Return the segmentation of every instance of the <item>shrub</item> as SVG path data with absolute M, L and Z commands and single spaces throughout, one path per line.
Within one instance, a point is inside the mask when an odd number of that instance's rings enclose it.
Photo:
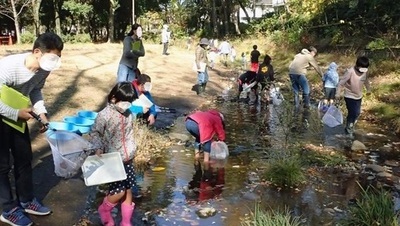
M 21 34 L 21 44 L 30 44 L 34 42 L 36 38 L 36 36 L 32 33 L 28 31 L 27 31 Z

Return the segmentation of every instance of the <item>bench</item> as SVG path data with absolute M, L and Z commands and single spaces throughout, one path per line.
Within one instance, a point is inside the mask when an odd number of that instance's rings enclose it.
M 12 45 L 13 43 L 12 44 L 12 39 L 11 35 L 0 35 L 0 45 Z

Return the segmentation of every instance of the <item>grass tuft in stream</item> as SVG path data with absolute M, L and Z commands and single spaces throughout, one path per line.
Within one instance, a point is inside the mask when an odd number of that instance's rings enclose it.
M 265 177 L 274 184 L 279 187 L 294 187 L 298 185 L 305 180 L 305 176 L 302 168 L 302 164 L 298 157 L 294 156 L 290 156 L 286 158 L 273 159 L 275 160 L 271 161 L 270 160 L 270 164 L 265 174 Z
M 357 201 L 355 205 L 350 207 L 349 212 L 349 216 L 345 219 L 343 219 L 342 225 L 355 226 L 355 225 L 360 226 L 387 225 L 385 226 L 398 226 L 398 214 L 396 214 L 394 208 L 394 204 L 392 200 L 392 195 L 388 192 L 382 189 L 378 189 L 371 187 L 369 187 L 366 189 L 361 188 L 361 197 Z
M 299 217 L 293 216 L 292 215 L 289 210 L 282 211 L 276 210 L 265 211 L 261 210 L 260 206 L 256 204 L 254 212 L 252 212 L 249 218 L 244 220 L 241 222 L 241 226 L 299 226 L 301 225 L 301 221 Z

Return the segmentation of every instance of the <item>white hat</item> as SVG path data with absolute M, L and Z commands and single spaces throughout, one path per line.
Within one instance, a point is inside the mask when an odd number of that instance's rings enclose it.
M 203 38 L 201 39 L 199 44 L 209 45 L 210 43 L 208 39 L 207 38 Z

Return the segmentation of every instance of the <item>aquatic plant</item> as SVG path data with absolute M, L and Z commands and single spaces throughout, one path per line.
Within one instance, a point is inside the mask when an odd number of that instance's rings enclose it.
M 377 225 L 394 226 L 398 226 L 398 214 L 395 212 L 391 194 L 383 189 L 377 189 L 373 187 L 369 187 L 366 189 L 361 188 L 361 197 L 357 201 L 354 206 L 351 206 L 349 210 L 349 216 L 343 220 L 342 225 L 356 226 L 370 226 Z
M 278 187 L 291 187 L 296 186 L 302 182 L 305 178 L 302 168 L 301 162 L 297 156 L 290 156 L 286 158 L 276 158 L 268 162 L 270 163 L 265 173 L 265 177 Z
M 242 220 L 241 225 L 244 226 L 297 226 L 301 225 L 301 221 L 299 217 L 297 216 L 292 216 L 289 210 L 287 208 L 283 211 L 275 210 L 265 211 L 261 210 L 259 205 L 256 204 L 254 212 L 252 212 L 250 218 Z

